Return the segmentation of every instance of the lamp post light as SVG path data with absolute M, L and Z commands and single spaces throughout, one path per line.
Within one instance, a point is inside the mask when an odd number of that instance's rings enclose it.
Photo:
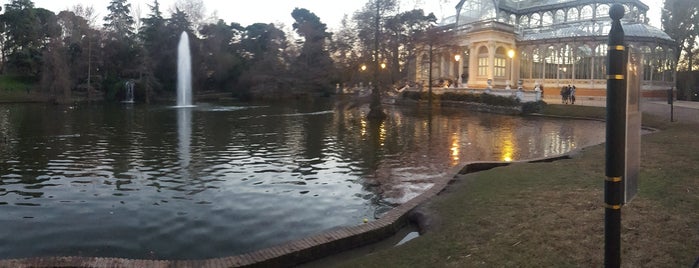
M 461 73 L 462 69 L 459 63 L 460 63 L 461 56 L 460 54 L 456 54 L 454 57 L 455 61 L 456 61 L 457 71 L 457 76 L 455 82 L 456 87 L 460 87 L 461 81 Z
M 514 84 L 514 74 L 513 76 L 514 71 L 514 67 L 513 60 L 515 55 L 515 51 L 512 49 L 510 49 L 507 53 L 507 55 L 510 59 L 511 62 L 510 67 L 511 70 L 510 75 L 510 83 L 513 84 Z

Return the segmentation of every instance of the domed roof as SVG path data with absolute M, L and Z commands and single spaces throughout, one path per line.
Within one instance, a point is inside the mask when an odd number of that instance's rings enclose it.
M 602 37 L 608 36 L 611 26 L 611 19 L 604 21 L 588 21 L 563 25 L 559 25 L 554 27 L 545 27 L 529 29 L 524 30 L 520 36 L 520 41 L 531 41 L 564 38 Z M 641 39 L 645 38 L 658 39 L 663 41 L 672 42 L 672 38 L 662 31 L 652 26 L 643 23 L 633 22 L 631 23 L 621 23 L 626 37 L 636 37 Z

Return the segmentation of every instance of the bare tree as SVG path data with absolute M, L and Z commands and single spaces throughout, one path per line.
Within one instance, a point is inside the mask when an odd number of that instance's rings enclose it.
M 82 4 L 78 4 L 73 6 L 71 11 L 76 15 L 84 18 L 92 28 L 96 27 L 96 24 L 98 15 L 95 11 L 94 6 L 90 5 L 91 6 L 85 6 Z
M 204 4 L 203 0 L 177 0 L 173 5 L 170 11 L 174 14 L 176 10 L 184 11 L 182 12 L 186 13 L 190 21 L 196 30 L 199 30 L 200 27 L 208 23 L 212 23 L 216 20 L 212 19 L 218 16 L 214 13 L 210 16 L 207 17 L 205 4 Z

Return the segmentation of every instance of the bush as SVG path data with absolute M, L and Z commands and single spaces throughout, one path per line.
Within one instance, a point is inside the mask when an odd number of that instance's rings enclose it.
M 500 96 L 484 93 L 485 94 L 481 94 L 481 102 L 488 105 L 498 106 L 511 107 L 515 107 L 521 105 L 520 101 L 512 97 Z
M 418 92 L 410 91 L 406 91 L 402 93 L 402 98 L 406 99 L 419 101 L 422 100 L 429 100 L 429 92 Z M 437 96 L 433 94 L 433 100 L 437 100 Z
M 482 102 L 481 96 L 480 94 L 476 94 L 468 93 L 464 94 L 449 92 L 442 94 L 440 98 L 442 100 L 454 101 L 473 102 L 479 103 Z
M 529 102 L 523 103 L 522 108 L 522 113 L 525 114 L 538 113 L 543 111 L 547 104 L 544 101 L 540 100 L 541 101 L 533 102 Z

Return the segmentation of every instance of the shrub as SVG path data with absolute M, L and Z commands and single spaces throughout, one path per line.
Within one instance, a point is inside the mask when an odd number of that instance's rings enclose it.
M 546 105 L 547 105 L 545 101 L 540 100 L 536 102 L 529 102 L 523 103 L 522 108 L 522 113 L 525 114 L 537 113 L 542 112 Z
M 402 98 L 407 99 L 419 101 L 422 100 L 428 100 L 429 98 L 429 92 L 420 92 L 410 91 L 406 91 L 402 93 Z M 433 94 L 433 100 L 437 99 L 437 96 Z
M 485 94 L 481 94 L 481 102 L 488 105 L 498 106 L 513 107 L 521 105 L 520 101 L 512 97 L 502 96 L 498 96 L 490 94 L 484 93 Z

